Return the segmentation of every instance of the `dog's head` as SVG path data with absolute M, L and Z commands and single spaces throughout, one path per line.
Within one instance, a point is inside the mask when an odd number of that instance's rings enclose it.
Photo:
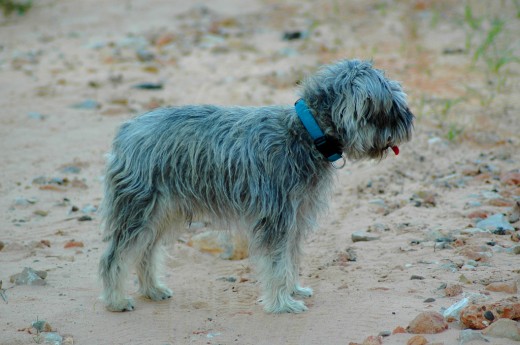
M 384 157 L 390 147 L 396 154 L 399 152 L 398 145 L 411 139 L 414 115 L 409 110 L 406 99 L 406 95 L 398 82 L 387 79 L 383 71 L 373 68 L 371 62 L 355 60 L 344 60 L 332 65 L 325 66 L 315 75 L 302 82 L 302 96 L 316 116 L 321 122 L 326 124 L 325 133 L 335 137 L 342 143 L 344 152 L 349 159 L 380 158 Z

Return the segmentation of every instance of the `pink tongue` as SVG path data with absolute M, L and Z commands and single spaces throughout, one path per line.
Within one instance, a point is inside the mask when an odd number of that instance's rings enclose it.
M 397 157 L 398 153 L 399 155 L 399 150 L 398 146 L 392 146 L 391 148 Z

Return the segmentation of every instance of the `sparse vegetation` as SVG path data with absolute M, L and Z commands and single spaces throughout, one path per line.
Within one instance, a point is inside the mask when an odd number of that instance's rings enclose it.
M 0 8 L 5 16 L 8 16 L 14 13 L 17 13 L 18 15 L 22 15 L 26 13 L 32 6 L 32 0 L 0 0 Z

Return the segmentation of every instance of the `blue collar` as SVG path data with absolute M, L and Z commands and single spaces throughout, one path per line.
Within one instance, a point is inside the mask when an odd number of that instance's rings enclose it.
M 337 140 L 328 136 L 325 136 L 312 114 L 310 110 L 303 99 L 299 99 L 295 104 L 296 113 L 312 138 L 317 149 L 320 152 L 324 155 L 329 162 L 334 162 L 342 158 L 342 150 Z

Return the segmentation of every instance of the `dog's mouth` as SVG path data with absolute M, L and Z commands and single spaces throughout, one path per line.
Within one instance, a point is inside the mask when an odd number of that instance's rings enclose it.
M 385 151 L 389 148 L 391 148 L 394 153 L 397 156 L 398 155 L 400 151 L 399 152 L 399 147 L 397 145 L 391 146 L 389 145 L 387 146 L 382 150 Z

